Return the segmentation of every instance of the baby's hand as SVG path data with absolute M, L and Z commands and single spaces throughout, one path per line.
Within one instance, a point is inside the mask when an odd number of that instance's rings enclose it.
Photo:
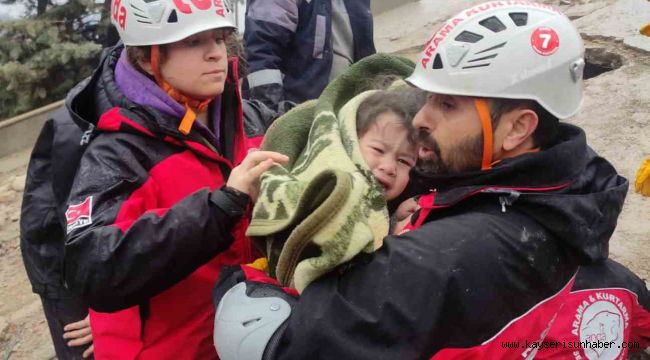
M 395 213 L 396 219 L 400 222 L 405 219 L 410 217 L 413 213 L 419 209 L 418 203 L 416 198 L 409 198 L 400 204 Z
M 403 229 L 409 224 L 411 220 L 412 214 L 402 220 L 397 222 L 392 230 L 391 236 L 392 235 L 400 235 Z
M 395 217 L 397 221 L 397 223 L 392 231 L 392 235 L 399 235 L 406 225 L 410 223 L 413 213 L 419 209 L 419 207 L 416 198 L 410 198 L 400 204 L 395 213 Z
M 256 199 L 259 188 L 258 178 L 275 163 L 286 164 L 289 159 L 287 156 L 276 152 L 264 151 L 255 151 L 249 153 L 244 159 L 241 164 L 234 168 L 231 173 L 226 185 L 250 196 L 253 201 Z

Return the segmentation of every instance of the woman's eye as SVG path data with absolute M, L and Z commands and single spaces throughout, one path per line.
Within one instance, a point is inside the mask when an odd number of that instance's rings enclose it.
M 443 101 L 442 104 L 443 108 L 449 110 L 453 109 L 454 108 L 454 104 L 451 104 L 453 103 L 447 101 Z
M 189 46 L 197 46 L 201 43 L 200 39 L 188 39 L 185 43 Z

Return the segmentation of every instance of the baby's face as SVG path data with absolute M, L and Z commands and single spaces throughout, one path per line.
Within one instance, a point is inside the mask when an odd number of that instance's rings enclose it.
M 409 171 L 415 165 L 416 157 L 416 148 L 408 142 L 408 130 L 402 125 L 399 116 L 391 112 L 386 112 L 379 115 L 376 120 L 359 139 L 360 151 L 365 161 L 378 181 L 384 187 L 384 194 L 387 200 L 391 200 L 397 197 L 405 188 L 409 180 Z

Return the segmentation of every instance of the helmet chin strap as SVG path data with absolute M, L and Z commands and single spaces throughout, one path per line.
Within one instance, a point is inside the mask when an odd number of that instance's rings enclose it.
M 151 58 L 150 60 L 155 79 L 158 85 L 172 98 L 185 106 L 186 111 L 178 129 L 184 135 L 188 135 L 196 118 L 196 114 L 193 109 L 203 112 L 207 110 L 208 106 L 212 99 L 200 100 L 192 98 L 175 89 L 168 83 L 164 80 L 160 71 L 160 63 L 159 65 L 160 56 L 159 45 L 151 45 Z
M 483 133 L 483 152 L 481 170 L 488 170 L 492 168 L 493 146 L 493 132 L 490 111 L 487 102 L 482 99 L 475 99 L 474 104 L 479 116 L 481 122 Z

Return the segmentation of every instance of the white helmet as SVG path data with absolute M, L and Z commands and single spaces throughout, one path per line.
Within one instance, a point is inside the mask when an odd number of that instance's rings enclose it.
M 415 86 L 429 92 L 443 94 L 495 98 L 524 99 L 534 100 L 552 114 L 561 119 L 569 117 L 576 113 L 582 100 L 582 75 L 584 67 L 584 46 L 579 33 L 568 18 L 552 6 L 525 1 L 512 1 L 487 2 L 468 9 L 451 18 L 429 39 L 417 62 L 415 71 L 407 80 Z
M 112 0 L 111 9 L 111 20 L 117 29 L 121 39 L 125 45 L 130 46 L 161 45 L 176 42 L 197 33 L 207 30 L 226 27 L 236 29 L 232 6 L 229 0 Z

